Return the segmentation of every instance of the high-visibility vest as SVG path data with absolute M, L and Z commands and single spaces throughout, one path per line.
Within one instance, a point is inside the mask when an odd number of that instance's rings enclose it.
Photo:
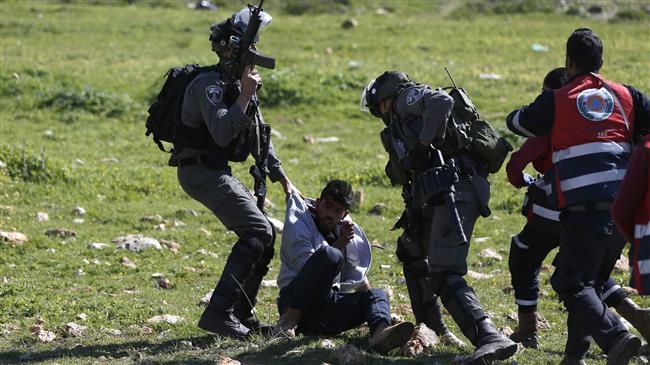
M 578 76 L 562 88 L 554 90 L 555 112 L 555 119 L 551 137 L 553 166 L 546 175 L 548 193 L 550 200 L 560 208 L 597 201 L 612 201 L 624 176 L 631 152 L 631 130 L 633 130 L 634 112 L 632 97 L 627 88 L 622 85 L 604 80 L 598 75 L 592 73 Z

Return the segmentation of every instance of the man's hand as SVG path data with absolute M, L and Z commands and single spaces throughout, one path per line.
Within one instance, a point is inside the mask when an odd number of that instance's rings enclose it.
M 352 222 L 346 221 L 340 221 L 340 230 L 339 235 L 337 239 L 334 243 L 333 246 L 339 250 L 343 251 L 347 245 L 354 237 L 354 226 Z
M 286 179 L 280 180 L 280 183 L 282 184 L 286 197 L 284 198 L 288 199 L 293 193 L 296 193 L 302 197 L 302 193 L 294 186 L 288 178 L 284 178 Z
M 261 82 L 261 77 L 256 69 L 246 66 L 240 80 L 241 92 L 235 103 L 239 105 L 243 112 L 245 112 L 251 99 L 257 90 L 258 86 Z

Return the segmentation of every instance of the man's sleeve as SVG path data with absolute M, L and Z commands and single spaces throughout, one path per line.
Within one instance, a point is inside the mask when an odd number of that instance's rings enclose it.
M 215 80 L 207 77 L 203 77 L 194 82 L 190 91 L 200 108 L 201 114 L 209 132 L 217 145 L 224 147 L 245 127 L 251 123 L 250 120 L 236 103 L 228 107 L 225 102 L 225 91 L 222 85 Z
M 512 185 L 518 188 L 524 186 L 523 175 L 523 171 L 527 165 L 531 163 L 535 160 L 546 155 L 548 153 L 549 145 L 549 139 L 546 135 L 541 137 L 534 137 L 528 138 L 520 148 L 515 152 L 511 154 L 510 159 L 506 165 L 506 169 L 508 180 Z
M 411 114 L 421 116 L 423 122 L 422 129 L 419 136 L 420 140 L 429 143 L 433 142 L 440 128 L 444 128 L 445 124 L 452 112 L 454 101 L 450 95 L 444 92 L 427 88 L 417 87 L 405 90 L 406 98 L 403 102 L 405 111 Z
M 641 134 L 646 134 L 650 133 L 650 101 L 647 96 L 642 93 L 633 87 L 625 85 L 629 91 L 632 97 L 634 108 L 635 119 L 634 124 L 635 135 L 638 136 Z
M 512 132 L 521 136 L 528 137 L 540 136 L 550 134 L 552 130 L 554 121 L 554 110 L 555 106 L 553 92 L 551 91 L 543 91 L 535 100 L 534 102 L 510 113 L 506 119 L 507 126 Z
M 634 151 L 632 155 L 624 178 L 617 193 L 612 209 L 612 215 L 620 231 L 630 243 L 634 238 L 634 225 L 635 215 L 641 208 L 644 202 L 643 198 L 647 192 L 649 182 L 647 178 L 650 161 L 649 151 L 639 145 Z
M 287 265 L 296 271 L 300 271 L 308 259 L 315 251 L 313 243 L 311 241 L 311 233 L 310 228 L 304 220 L 305 216 L 309 214 L 307 206 L 302 198 L 297 194 L 292 194 L 287 202 L 287 210 L 285 218 L 285 224 L 282 236 L 282 245 L 284 252 L 282 256 L 283 264 Z

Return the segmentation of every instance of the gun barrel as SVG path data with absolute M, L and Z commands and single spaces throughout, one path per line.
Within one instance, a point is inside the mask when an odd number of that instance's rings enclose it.
M 450 222 L 455 230 L 456 235 L 458 239 L 458 244 L 461 245 L 469 244 L 463 228 L 462 224 L 456 205 L 454 195 L 451 191 L 444 196 L 445 204 L 448 210 Z

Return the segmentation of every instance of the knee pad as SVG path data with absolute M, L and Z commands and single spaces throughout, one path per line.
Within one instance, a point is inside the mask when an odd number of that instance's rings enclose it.
M 255 262 L 259 261 L 263 256 L 265 252 L 266 248 L 263 239 L 256 235 L 241 236 L 236 243 L 233 248 L 233 254 L 237 254 L 237 259 L 245 259 L 250 261 Z

